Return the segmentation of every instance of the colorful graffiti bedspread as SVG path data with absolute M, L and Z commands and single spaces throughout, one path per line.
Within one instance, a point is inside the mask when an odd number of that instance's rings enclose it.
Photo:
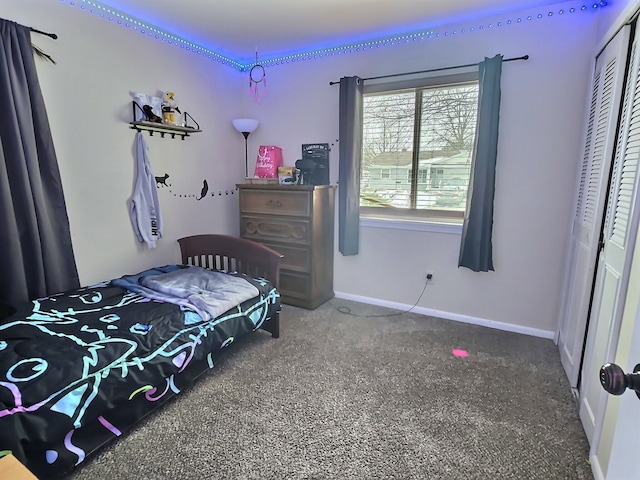
M 70 471 L 98 448 L 121 435 L 145 415 L 189 385 L 197 376 L 211 368 L 223 349 L 246 334 L 257 329 L 280 309 L 279 294 L 265 279 L 250 279 L 261 294 L 212 320 L 203 321 L 201 317 L 182 306 L 150 299 L 107 282 L 31 302 L 0 323 L 0 455 L 11 452 L 40 479 L 56 478 Z

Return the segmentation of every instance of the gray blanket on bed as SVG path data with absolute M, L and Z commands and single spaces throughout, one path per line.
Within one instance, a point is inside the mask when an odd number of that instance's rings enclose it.
M 140 284 L 165 296 L 186 300 L 201 317 L 206 320 L 217 317 L 230 309 L 251 298 L 258 296 L 259 292 L 256 287 L 243 278 L 195 266 L 186 269 L 182 269 L 163 274 L 146 276 L 140 279 Z M 209 317 L 203 316 L 203 312 L 207 313 Z M 184 305 L 184 302 L 176 302 Z
M 195 266 L 191 266 L 186 268 L 177 266 L 167 266 L 154 268 L 135 275 L 125 276 L 118 279 L 112 280 L 111 284 L 122 287 L 140 294 L 151 299 L 176 304 L 194 311 L 204 320 L 215 318 L 232 308 L 247 300 L 259 296 L 259 291 L 250 281 L 245 278 Z

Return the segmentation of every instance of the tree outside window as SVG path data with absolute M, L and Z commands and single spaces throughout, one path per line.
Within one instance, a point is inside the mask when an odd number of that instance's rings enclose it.
M 459 217 L 464 214 L 475 138 L 478 98 L 478 81 L 460 83 L 449 83 L 365 94 L 364 99 L 362 170 L 360 202 L 365 214 L 369 207 L 388 212 L 400 210 L 429 215 Z

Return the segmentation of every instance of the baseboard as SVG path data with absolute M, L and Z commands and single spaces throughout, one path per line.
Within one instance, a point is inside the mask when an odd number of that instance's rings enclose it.
M 590 461 L 593 477 L 594 475 L 594 480 L 605 480 L 605 477 L 602 471 L 600 466 L 596 455 L 591 455 L 590 457 Z
M 413 312 L 429 316 L 492 328 L 500 330 L 553 340 L 555 335 L 555 332 L 516 325 L 475 317 L 420 307 L 413 307 L 410 305 L 387 301 L 379 299 L 340 292 L 335 292 L 335 297 L 359 302 L 374 305 L 401 310 L 410 310 Z

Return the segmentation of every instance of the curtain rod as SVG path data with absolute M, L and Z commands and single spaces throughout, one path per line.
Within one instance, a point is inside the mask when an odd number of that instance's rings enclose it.
M 426 70 L 410 72 L 394 74 L 385 75 L 373 77 L 365 78 L 361 79 L 364 80 L 362 81 L 379 79 L 392 77 L 409 75 L 427 73 L 435 72 L 445 70 L 449 70 L 470 67 L 479 65 L 477 63 L 470 64 L 446 67 L 444 67 Z M 505 62 L 520 60 L 528 60 L 530 55 L 525 55 L 520 57 L 506 59 L 502 61 Z M 338 81 L 336 82 L 329 82 L 329 85 L 333 85 L 341 83 Z
M 58 38 L 57 34 L 54 33 L 50 33 L 39 30 L 32 27 L 29 27 L 32 32 L 48 36 L 53 39 L 57 39 Z

